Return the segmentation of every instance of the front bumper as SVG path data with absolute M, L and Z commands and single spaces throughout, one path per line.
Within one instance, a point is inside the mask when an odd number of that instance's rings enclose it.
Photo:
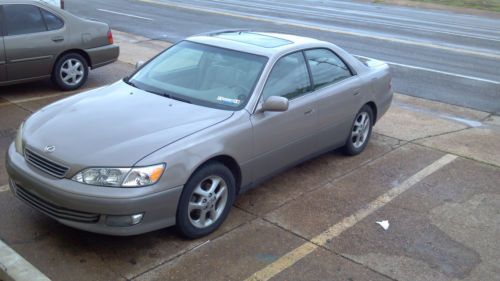
M 182 186 L 154 192 L 154 186 L 142 189 L 144 194 L 137 194 L 138 189 L 99 187 L 100 194 L 95 193 L 96 188 L 67 179 L 59 179 L 45 173 L 30 165 L 25 161 L 23 156 L 16 152 L 13 143 L 7 151 L 6 163 L 7 171 L 10 177 L 9 184 L 12 191 L 17 198 L 38 210 L 64 224 L 76 228 L 97 233 L 123 236 L 140 234 L 170 226 L 175 224 L 177 206 L 182 190 Z M 125 216 L 144 213 L 142 221 L 137 225 L 123 227 L 109 226 L 106 222 L 108 216 Z M 85 194 L 86 189 L 93 189 L 92 193 Z M 79 193 L 70 192 L 78 189 Z

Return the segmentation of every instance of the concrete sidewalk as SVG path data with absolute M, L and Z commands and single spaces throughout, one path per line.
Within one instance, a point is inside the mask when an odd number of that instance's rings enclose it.
M 498 280 L 498 241 L 500 193 L 500 117 L 483 112 L 397 94 L 390 110 L 375 126 L 373 139 L 365 152 L 357 157 L 346 157 L 337 152 L 328 153 L 289 170 L 239 197 L 228 219 L 216 233 L 199 240 L 187 241 L 177 236 L 171 228 L 133 237 L 110 237 L 83 232 L 63 226 L 14 199 L 5 187 L 7 179 L 4 169 L 4 154 L 0 154 L 0 238 L 52 280 L 243 280 L 278 263 L 279 270 L 273 273 L 272 280 L 442 280 Z M 20 122 L 36 110 L 69 94 L 54 92 L 45 82 L 5 88 L 0 96 L 0 151 L 4 151 L 12 140 Z M 119 62 L 92 72 L 85 90 L 109 84 L 132 72 L 137 61 L 147 60 L 171 44 L 114 30 L 115 41 L 122 47 Z M 368 213 L 364 212 L 375 201 L 408 182 L 413 182 L 401 194 Z M 287 254 L 303 246 L 310 252 L 286 267 L 280 262 Z M 424 177 L 419 175 L 444 157 L 453 159 Z M 392 226 L 386 231 L 382 230 L 374 221 L 388 218 Z M 344 232 L 328 236 L 322 234 L 340 225 Z M 22 271 L 25 264 L 17 265 L 8 265 Z M 345 225 L 345 220 L 353 216 L 358 218 Z M 318 245 L 318 237 L 329 237 Z M 17 272 L 11 268 L 7 272 Z

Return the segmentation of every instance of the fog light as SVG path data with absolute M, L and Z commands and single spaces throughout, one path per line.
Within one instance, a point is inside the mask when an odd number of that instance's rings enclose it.
M 141 213 L 139 214 L 130 215 L 124 216 L 107 216 L 106 219 L 106 224 L 110 226 L 124 227 L 128 226 L 132 226 L 137 224 L 141 222 L 143 218 L 144 214 L 145 213 Z

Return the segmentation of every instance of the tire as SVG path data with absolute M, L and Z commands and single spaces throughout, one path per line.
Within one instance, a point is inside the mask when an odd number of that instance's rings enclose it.
M 184 187 L 177 209 L 176 220 L 176 226 L 179 233 L 186 238 L 195 239 L 209 234 L 219 228 L 226 218 L 234 202 L 236 191 L 235 180 L 233 175 L 227 167 L 218 162 L 213 162 L 204 165 L 193 174 Z
M 64 91 L 68 91 L 77 89 L 83 85 L 86 81 L 88 77 L 89 69 L 86 59 L 81 55 L 77 53 L 69 53 L 60 57 L 56 62 L 53 69 L 52 74 L 52 80 L 55 85 L 59 88 Z
M 348 155 L 352 156 L 360 154 L 366 147 L 370 139 L 372 131 L 373 125 L 373 112 L 370 106 L 364 105 L 356 115 L 352 126 L 350 131 L 349 136 L 344 147 L 344 152 Z

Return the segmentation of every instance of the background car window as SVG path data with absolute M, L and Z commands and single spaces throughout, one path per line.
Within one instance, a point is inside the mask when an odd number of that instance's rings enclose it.
M 326 49 L 316 49 L 312 50 L 309 50 L 305 52 L 311 71 L 312 76 L 315 88 L 316 89 L 320 88 L 344 79 L 351 77 L 352 75 L 349 69 L 341 59 L 337 55 L 330 51 Z
M 280 59 L 273 68 L 268 78 L 262 95 L 264 100 L 270 96 L 280 96 L 285 97 L 291 100 L 304 94 L 310 90 L 310 82 L 306 63 L 301 52 L 297 52 L 286 56 Z
M 64 23 L 60 18 L 53 14 L 43 9 L 40 9 L 46 24 L 49 31 L 61 29 L 64 25 Z
M 46 31 L 46 27 L 39 9 L 38 7 L 32 5 L 14 4 L 9 5 L 4 5 L 4 19 L 6 30 L 7 35 L 16 35 L 33 33 L 42 32 Z

